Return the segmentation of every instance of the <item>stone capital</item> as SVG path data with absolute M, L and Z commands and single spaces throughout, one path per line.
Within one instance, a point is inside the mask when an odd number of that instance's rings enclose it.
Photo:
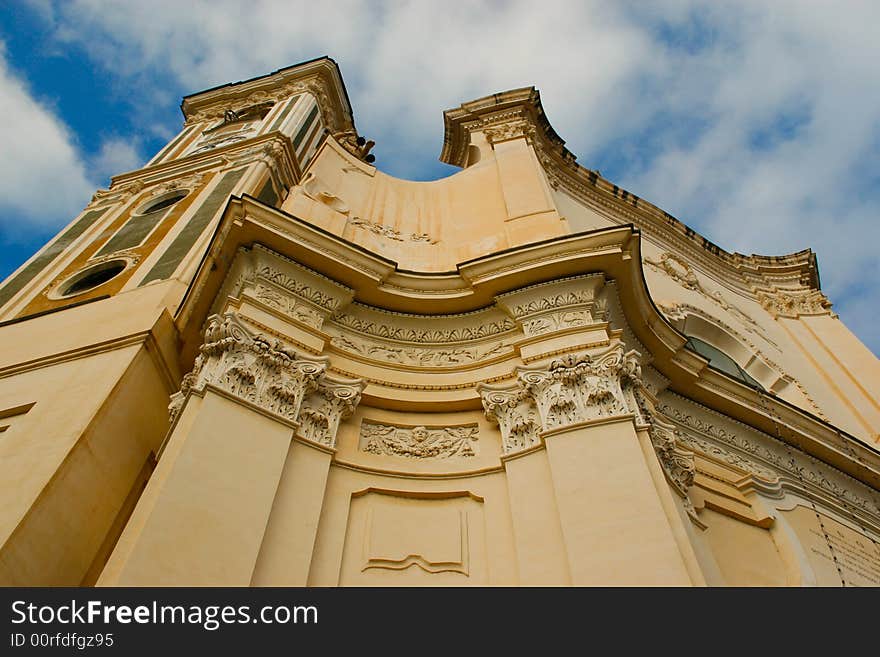
M 232 312 L 222 315 L 213 315 L 208 320 L 205 332 L 205 339 L 192 371 L 184 376 L 180 391 L 172 395 L 169 411 L 173 420 L 180 411 L 190 392 L 201 393 L 210 385 L 267 413 L 289 422 L 296 422 L 304 396 L 317 388 L 319 378 L 325 373 L 327 358 L 314 358 L 302 356 L 280 341 L 249 331 Z
M 316 388 L 303 401 L 298 418 L 300 423 L 299 433 L 303 438 L 330 448 L 335 448 L 338 428 L 341 421 L 352 415 L 360 401 L 362 392 L 367 383 L 360 379 L 343 379 L 325 376 L 318 383 Z
M 821 291 L 815 289 L 793 290 L 775 288 L 773 289 L 757 290 L 757 301 L 775 318 L 783 317 L 795 319 L 802 315 L 817 315 L 830 314 L 836 318 L 836 314 L 831 311 L 831 303 Z

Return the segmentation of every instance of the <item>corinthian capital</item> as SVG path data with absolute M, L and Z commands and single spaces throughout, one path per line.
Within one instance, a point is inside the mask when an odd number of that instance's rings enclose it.
M 548 430 L 594 420 L 639 413 L 633 391 L 634 385 L 639 381 L 641 372 L 638 353 L 634 351 L 625 352 L 623 345 L 618 343 L 604 352 L 596 354 L 571 354 L 552 362 L 547 369 L 529 368 L 518 368 L 518 380 L 534 399 L 540 414 L 543 429 Z
M 479 384 L 477 389 L 481 397 L 486 416 L 489 420 L 498 424 L 502 435 L 502 453 L 509 454 L 524 450 L 540 442 L 539 434 L 540 430 L 538 414 L 533 400 L 526 390 L 517 384 L 503 387 L 485 384 Z
M 326 369 L 326 359 L 307 358 L 299 355 L 284 343 L 250 331 L 240 322 L 233 312 L 209 317 L 205 332 L 205 339 L 192 371 L 184 377 L 180 391 L 172 396 L 169 408 L 173 419 L 182 407 L 190 391 L 202 392 L 209 384 L 233 396 L 287 421 L 296 421 L 304 396 L 317 387 L 317 382 Z
M 768 312 L 775 317 L 783 317 L 796 318 L 802 315 L 830 314 L 836 316 L 831 310 L 831 303 L 820 290 L 788 290 L 776 288 L 771 290 L 758 290 L 757 299 Z
M 299 432 L 302 437 L 335 449 L 337 433 L 340 422 L 353 414 L 360 401 L 362 392 L 366 384 L 363 380 L 336 379 L 326 376 L 318 382 L 317 389 L 307 396 L 302 405 L 299 415 L 300 428 Z

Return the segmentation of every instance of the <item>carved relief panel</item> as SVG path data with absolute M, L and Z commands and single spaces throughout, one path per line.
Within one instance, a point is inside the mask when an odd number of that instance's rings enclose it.
M 360 447 L 363 451 L 378 455 L 385 455 L 416 459 L 474 458 L 479 453 L 478 442 L 478 426 L 474 424 L 440 427 L 412 426 L 408 427 L 380 423 L 375 421 L 365 420 L 361 423 L 360 436 Z

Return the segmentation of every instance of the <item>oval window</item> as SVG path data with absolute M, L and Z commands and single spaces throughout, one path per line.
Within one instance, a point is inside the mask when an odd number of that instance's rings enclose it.
M 61 293 L 62 296 L 69 296 L 81 293 L 97 287 L 107 282 L 125 270 L 128 263 L 124 260 L 114 260 L 90 268 L 74 276 Z
M 140 214 L 150 214 L 165 209 L 178 202 L 187 196 L 188 192 L 186 191 L 180 191 L 154 202 L 141 211 Z

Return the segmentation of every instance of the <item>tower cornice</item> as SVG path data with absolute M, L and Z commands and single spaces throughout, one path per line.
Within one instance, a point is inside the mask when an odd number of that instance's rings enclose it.
M 303 91 L 313 94 L 320 106 L 331 132 L 353 131 L 354 127 L 352 110 L 341 74 L 335 61 L 327 57 L 323 57 L 281 69 L 270 74 L 220 86 L 184 97 L 181 108 L 187 124 L 202 122 L 215 119 L 221 119 L 228 110 L 237 111 L 263 103 L 277 101 Z

